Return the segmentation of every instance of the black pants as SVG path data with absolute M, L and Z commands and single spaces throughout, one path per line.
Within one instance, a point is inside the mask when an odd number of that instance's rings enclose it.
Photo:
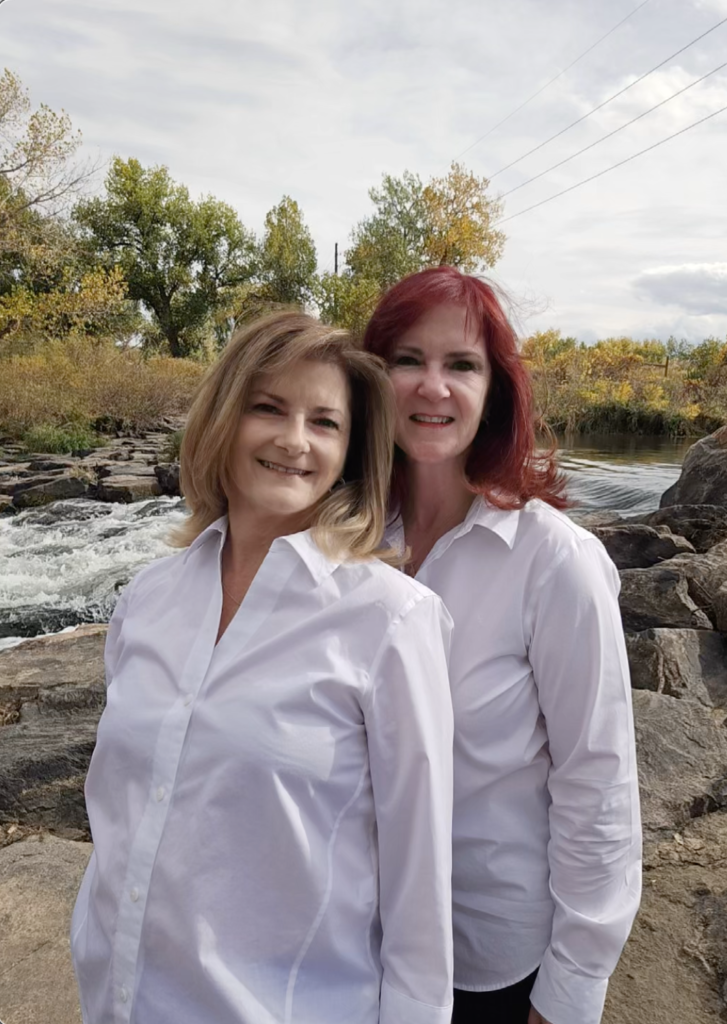
M 454 989 L 454 1009 L 451 1024 L 527 1024 L 530 1007 L 530 993 L 538 973 L 536 969 L 530 976 L 511 986 L 496 991 L 476 992 Z

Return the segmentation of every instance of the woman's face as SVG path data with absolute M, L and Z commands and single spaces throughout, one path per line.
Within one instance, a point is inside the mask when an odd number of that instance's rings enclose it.
M 341 475 L 345 460 L 350 436 L 350 390 L 345 374 L 339 366 L 315 361 L 302 361 L 277 374 L 261 376 L 256 382 L 240 420 L 231 455 L 228 499 L 231 507 L 242 506 L 268 516 L 298 516 L 312 509 L 329 491 Z
M 472 324 L 468 325 L 465 307 L 450 304 L 437 306 L 427 313 L 399 338 L 390 360 L 392 381 L 397 401 L 396 443 L 412 461 L 421 463 L 464 462 L 482 419 L 491 376 L 483 338 Z

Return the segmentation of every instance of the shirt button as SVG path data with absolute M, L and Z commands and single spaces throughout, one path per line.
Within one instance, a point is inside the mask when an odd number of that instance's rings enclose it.
M 119 995 L 121 1002 L 125 1003 L 128 1001 L 129 995 L 128 989 L 124 986 L 122 986 L 119 991 Z
M 159 803 L 164 799 L 166 792 L 164 787 L 160 786 L 156 792 L 156 798 Z
M 129 895 L 132 902 L 137 902 L 139 898 L 140 894 L 138 888 L 134 887 L 130 891 Z
M 186 693 L 183 698 L 183 703 L 185 707 L 190 705 L 192 702 L 193 698 L 192 694 Z

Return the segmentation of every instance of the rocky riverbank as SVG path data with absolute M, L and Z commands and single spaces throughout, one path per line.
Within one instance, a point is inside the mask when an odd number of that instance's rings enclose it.
M 609 991 L 605 1024 L 662 1024 L 666 1019 L 686 1024 L 711 1024 L 727 1017 L 727 427 L 690 448 L 679 482 L 664 495 L 661 509 L 629 521 L 606 512 L 578 517 L 603 540 L 622 578 L 621 609 L 631 667 L 644 822 L 645 879 L 642 909 Z M 4 955 L 0 975 L 0 1017 L 7 1024 L 71 1024 L 80 1020 L 68 955 L 67 924 L 80 875 L 91 849 L 82 787 L 104 698 L 103 665 L 104 626 L 82 626 L 73 633 L 31 640 L 0 655 L 0 845 L 0 919 L 3 923 Z M 104 457 L 106 464 L 134 463 L 133 478 L 149 480 L 136 466 L 163 466 L 146 438 L 129 459 Z M 114 474 L 97 475 L 95 487 Z M 120 439 L 116 452 L 132 448 Z
M 39 453 L 30 455 L 19 445 L 8 442 L 0 445 L 0 513 L 11 514 L 20 510 L 42 506 L 58 500 L 89 498 L 101 501 L 127 503 L 162 495 L 179 495 L 179 467 L 173 456 L 172 437 L 182 422 L 170 421 L 164 427 L 137 437 L 112 437 L 101 447 L 67 456 Z

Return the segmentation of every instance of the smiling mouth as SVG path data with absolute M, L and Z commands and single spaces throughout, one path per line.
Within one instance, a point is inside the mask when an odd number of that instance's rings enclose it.
M 264 460 L 259 459 L 258 462 L 265 468 L 279 473 L 283 475 L 304 476 L 310 475 L 312 471 L 290 467 Z
M 414 422 L 425 425 L 438 426 L 445 426 L 455 421 L 452 417 L 444 416 L 429 416 L 422 414 L 413 414 L 409 419 Z

